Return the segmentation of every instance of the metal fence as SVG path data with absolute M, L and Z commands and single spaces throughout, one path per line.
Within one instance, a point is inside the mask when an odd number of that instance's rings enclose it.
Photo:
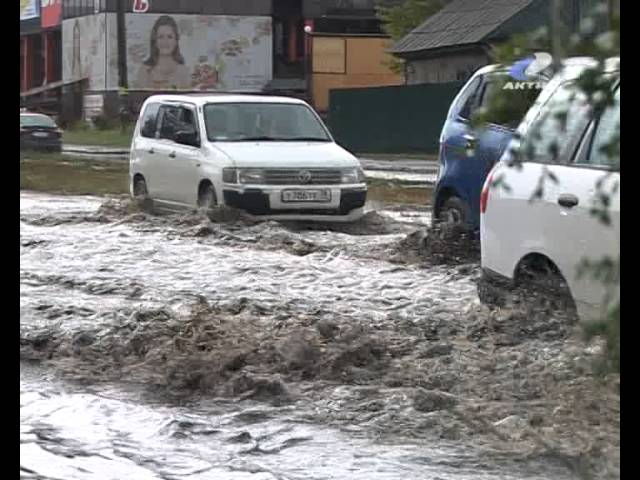
M 339 143 L 350 150 L 361 153 L 414 153 L 437 154 L 440 133 L 451 102 L 462 86 L 462 82 L 448 83 L 331 90 L 328 123 L 334 136 Z

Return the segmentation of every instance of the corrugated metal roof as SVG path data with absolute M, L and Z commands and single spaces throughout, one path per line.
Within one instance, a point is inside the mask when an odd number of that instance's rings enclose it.
M 528 6 L 536 0 L 454 0 L 439 12 L 430 17 L 393 46 L 392 52 L 398 54 L 445 47 L 476 43 L 483 40 L 505 22 Z

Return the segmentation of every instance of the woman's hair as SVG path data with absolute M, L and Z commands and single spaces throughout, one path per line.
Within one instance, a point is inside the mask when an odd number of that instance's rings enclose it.
M 159 50 L 157 46 L 157 36 L 159 28 L 163 26 L 168 26 L 172 28 L 176 38 L 176 46 L 172 54 L 173 59 L 179 64 L 184 64 L 184 59 L 179 48 L 179 39 L 180 37 L 177 24 L 173 18 L 164 14 L 156 21 L 152 29 L 150 39 L 150 54 L 143 64 L 153 68 L 157 63 L 159 55 Z

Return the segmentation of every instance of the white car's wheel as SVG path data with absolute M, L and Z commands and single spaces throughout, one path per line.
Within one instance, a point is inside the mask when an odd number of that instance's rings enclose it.
M 142 177 L 137 177 L 134 181 L 133 190 L 133 194 L 135 198 L 140 199 L 144 199 L 148 198 L 148 191 L 145 179 Z
M 533 310 L 553 313 L 566 314 L 573 318 L 576 314 L 575 305 L 568 284 L 556 267 L 548 262 L 542 261 L 523 264 L 519 267 L 516 277 L 516 286 L 515 291 L 516 301 Z

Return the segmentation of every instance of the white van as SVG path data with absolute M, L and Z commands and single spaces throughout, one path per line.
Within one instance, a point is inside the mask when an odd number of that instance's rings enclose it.
M 148 198 L 164 207 L 194 207 L 210 209 L 219 204 L 241 209 L 252 215 L 281 220 L 352 221 L 362 216 L 367 193 L 365 178 L 358 159 L 335 143 L 328 130 L 313 109 L 303 101 L 293 98 L 251 95 L 209 94 L 205 95 L 153 95 L 144 102 L 134 133 L 130 154 L 130 191 L 133 196 Z

